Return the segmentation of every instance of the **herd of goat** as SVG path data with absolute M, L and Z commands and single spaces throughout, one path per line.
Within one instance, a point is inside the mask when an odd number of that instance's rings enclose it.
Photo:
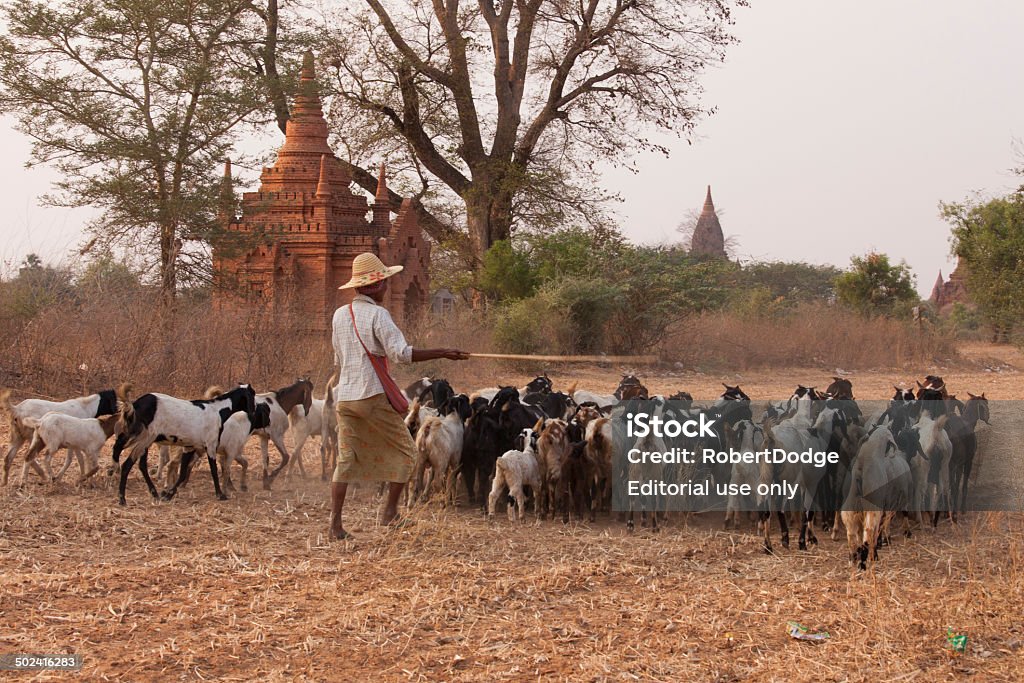
M 823 393 L 800 385 L 788 401 L 770 403 L 755 422 L 750 399 L 738 386 L 730 386 L 709 406 L 697 406 L 687 392 L 653 397 L 635 375 L 624 376 L 614 394 L 602 395 L 571 387 L 558 392 L 545 374 L 521 387 L 495 387 L 457 395 L 447 380 L 423 378 L 403 390 L 411 403 L 405 421 L 416 443 L 417 461 L 406 499 L 410 506 L 440 492 L 446 504 L 455 504 L 461 479 L 471 505 L 478 505 L 492 518 L 498 505 L 506 503 L 509 518 L 524 519 L 528 493 L 536 516 L 595 520 L 597 513 L 611 510 L 613 480 L 630 475 L 628 464 L 613 455 L 612 417 L 631 402 L 643 402 L 646 410 L 672 412 L 681 418 L 710 417 L 723 426 L 714 437 L 694 437 L 691 449 L 757 451 L 773 448 L 838 452 L 840 461 L 832 467 L 740 463 L 711 465 L 703 473 L 708 479 L 756 487 L 785 479 L 800 484 L 802 493 L 792 504 L 762 495 L 754 503 L 766 550 L 772 552 L 769 530 L 772 519 L 778 519 L 783 547 L 789 547 L 789 519 L 800 523 L 799 548 L 818 543 L 813 530 L 815 512 L 821 513 L 820 528 L 835 535 L 844 525 L 853 560 L 863 568 L 889 538 L 891 522 L 899 512 L 923 525 L 926 510 L 934 526 L 943 510 L 953 517 L 966 509 L 968 482 L 977 448 L 976 423 L 990 421 L 985 394 L 962 401 L 948 393 L 941 377 L 930 376 L 914 391 L 897 388 L 895 396 L 876 415 L 862 415 L 849 380 L 837 377 Z M 32 398 L 12 405 L 9 391 L 0 392 L 0 409 L 9 413 L 11 442 L 3 462 L 3 485 L 20 448 L 27 443 L 21 483 L 34 471 L 43 481 L 59 480 L 77 457 L 83 483 L 100 470 L 100 450 L 113 437 L 111 473 L 119 473 L 119 502 L 124 505 L 127 478 L 136 462 L 152 496 L 169 499 L 187 482 L 198 452 L 206 453 L 217 498 L 234 488 L 231 478 L 232 462 L 241 468 L 240 489 L 246 490 L 248 463 L 242 450 L 252 434 L 260 438 L 263 488 L 269 489 L 282 470 L 290 477 L 296 467 L 303 475 L 302 450 L 310 436 L 320 437 L 321 478 L 327 479 L 337 453 L 337 425 L 330 382 L 324 399 L 314 399 L 312 381 L 302 378 L 286 388 L 261 394 L 245 383 L 225 392 L 213 387 L 198 401 L 151 392 L 132 399 L 130 385 L 60 402 Z M 164 486 L 159 492 L 148 469 L 147 453 L 154 444 L 161 450 L 156 477 Z M 656 504 L 641 517 L 655 529 L 667 513 Z M 740 505 L 730 498 L 725 525 L 738 522 Z M 68 451 L 62 468 L 54 475 L 52 459 L 64 447 Z M 270 470 L 269 441 L 280 451 L 281 464 Z M 295 443 L 291 454 L 285 446 L 285 434 L 291 429 Z M 632 531 L 635 517 L 630 508 L 627 524 Z

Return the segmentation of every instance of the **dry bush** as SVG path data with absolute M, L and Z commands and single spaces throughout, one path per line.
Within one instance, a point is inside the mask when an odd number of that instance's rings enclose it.
M 199 395 L 210 383 L 226 386 L 245 380 L 261 391 L 290 384 L 299 375 L 310 374 L 319 397 L 334 364 L 329 332 L 302 333 L 303 320 L 268 309 L 216 311 L 207 300 L 180 300 L 171 340 L 164 333 L 159 314 L 159 302 L 154 292 L 145 289 L 116 296 L 89 297 L 52 306 L 26 323 L 14 319 L 0 331 L 0 384 L 38 395 L 59 397 L 111 387 L 130 380 L 138 392 L 158 391 L 179 395 Z M 712 312 L 675 326 L 658 350 L 664 360 L 698 368 L 740 370 L 757 367 L 815 365 L 861 369 L 915 365 L 955 357 L 952 333 L 939 331 L 927 324 L 921 331 L 909 323 L 882 318 L 867 320 L 834 307 L 807 305 L 784 317 L 767 318 Z M 472 351 L 494 350 L 490 312 L 463 308 L 445 317 L 426 315 L 404 327 L 408 341 L 417 347 L 454 347 Z M 512 374 L 530 375 L 547 371 L 550 364 L 474 362 L 468 365 L 438 361 L 392 368 L 400 382 L 421 376 L 442 376 L 474 386 L 492 385 Z
M 317 387 L 323 387 L 331 371 L 333 354 L 328 333 L 301 333 L 299 321 L 267 310 L 215 311 L 208 300 L 180 301 L 170 337 L 164 332 L 156 294 L 145 290 L 120 296 L 95 297 L 51 307 L 32 319 L 6 328 L 0 342 L 0 385 L 56 397 L 65 397 L 73 391 L 85 392 L 112 387 L 124 381 L 133 382 L 136 392 L 153 391 L 196 396 L 211 384 L 226 386 L 242 381 L 252 383 L 260 392 L 292 383 L 299 374 L 309 374 Z
M 919 327 L 911 322 L 882 317 L 867 319 L 841 308 L 818 304 L 806 304 L 781 317 L 755 317 L 726 312 L 702 314 L 674 327 L 661 345 L 660 352 L 665 360 L 683 363 L 686 367 L 744 369 L 772 366 L 840 366 L 847 369 L 896 368 L 952 359 L 957 356 L 954 336 L 927 323 Z

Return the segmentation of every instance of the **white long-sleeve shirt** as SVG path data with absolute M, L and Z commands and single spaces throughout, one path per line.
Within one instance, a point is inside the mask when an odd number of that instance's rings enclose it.
M 384 389 L 355 333 L 348 305 L 344 305 L 335 311 L 332 324 L 332 338 L 336 361 L 340 368 L 338 385 L 335 389 L 335 402 L 359 400 L 383 393 Z M 412 349 L 386 309 L 379 305 L 366 295 L 356 294 L 353 300 L 353 308 L 360 336 L 367 349 L 375 355 L 386 356 L 390 363 L 410 363 L 412 359 Z

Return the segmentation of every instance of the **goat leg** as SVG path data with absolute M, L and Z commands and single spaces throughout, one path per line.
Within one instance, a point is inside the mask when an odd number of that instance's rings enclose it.
M 216 457 L 210 453 L 215 453 L 215 450 L 211 450 L 208 445 L 207 450 L 207 456 L 213 482 L 215 489 L 215 493 L 218 500 L 227 500 L 228 496 L 222 491 L 219 480 Z
M 82 472 L 81 476 L 78 482 L 79 486 L 84 485 L 84 483 L 99 471 L 99 451 L 96 452 L 83 454 L 79 451 L 79 461 Z M 85 456 L 89 461 L 90 467 L 88 471 L 85 470 L 84 461 Z
M 135 463 L 134 459 L 130 454 L 121 465 L 120 470 L 118 497 L 119 505 L 124 506 L 126 505 L 125 491 L 126 487 L 126 483 L 131 470 Z
M 815 513 L 813 509 L 806 513 L 807 542 L 811 545 L 818 546 L 818 541 L 814 533 L 813 526 Z
M 4 459 L 3 478 L 3 485 L 7 486 L 9 471 L 16 454 L 20 447 L 23 441 L 14 427 L 11 433 L 11 442 Z
M 290 457 L 284 444 L 281 439 L 273 438 L 273 442 L 276 448 L 279 452 L 282 458 L 282 463 L 267 476 L 266 470 L 269 466 L 269 458 L 265 455 L 264 462 L 264 470 L 263 489 L 270 490 L 273 482 L 281 471 L 289 464 Z
M 45 473 L 36 460 L 36 456 L 41 450 L 43 446 L 42 441 L 34 441 L 26 455 L 22 473 L 22 479 L 20 485 L 24 485 L 26 483 L 30 466 L 44 482 L 52 481 L 52 472 L 50 477 Z
M 136 460 L 135 454 L 131 453 L 125 460 L 121 467 L 119 486 L 119 505 L 126 505 L 125 490 L 128 476 Z M 158 493 L 150 477 L 148 470 L 148 461 L 147 457 L 148 451 L 148 446 L 142 452 L 138 459 L 140 469 L 151 494 L 154 498 L 158 498 Z
M 140 466 L 140 470 L 151 496 L 155 499 L 159 499 L 159 493 L 150 475 L 148 468 L 148 448 L 143 451 L 139 462 Z
M 234 458 L 240 465 L 242 469 L 240 480 L 240 490 L 245 493 L 248 490 L 247 483 L 247 478 L 248 460 L 241 456 Z
M 106 474 L 111 475 L 119 469 L 120 462 L 120 456 L 127 442 L 128 438 L 125 433 L 122 433 L 117 436 L 113 445 L 111 455 L 112 463 Z
M 191 464 L 196 454 L 194 450 L 189 450 L 182 453 L 179 466 L 178 478 L 174 485 L 167 489 L 161 494 L 161 498 L 168 501 L 174 498 L 178 490 L 187 480 L 191 470 Z
M 765 554 L 774 554 L 770 539 L 771 514 L 770 511 L 762 510 L 757 513 L 763 536 L 763 550 Z

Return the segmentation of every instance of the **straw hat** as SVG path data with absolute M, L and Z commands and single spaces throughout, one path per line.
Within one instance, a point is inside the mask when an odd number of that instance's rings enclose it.
M 353 260 L 352 267 L 352 277 L 348 282 L 339 287 L 339 289 L 347 289 L 368 286 L 390 277 L 402 271 L 405 266 L 385 266 L 378 256 L 369 252 L 357 255 Z

